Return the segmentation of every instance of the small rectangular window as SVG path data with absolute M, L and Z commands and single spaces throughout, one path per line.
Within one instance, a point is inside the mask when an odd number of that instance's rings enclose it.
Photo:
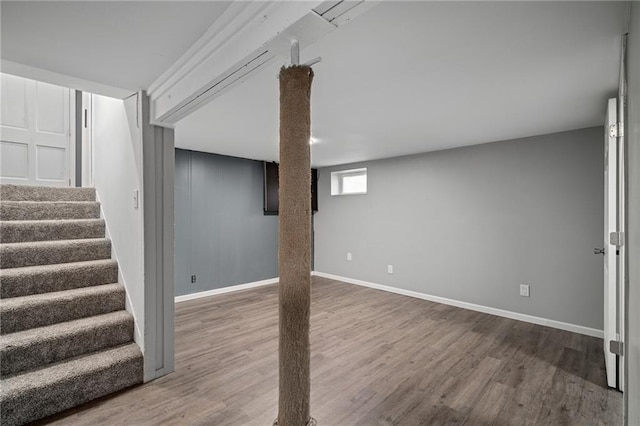
M 361 169 L 356 169 L 332 172 L 331 175 L 331 195 L 340 195 L 363 194 L 367 194 L 367 168 L 359 168 Z

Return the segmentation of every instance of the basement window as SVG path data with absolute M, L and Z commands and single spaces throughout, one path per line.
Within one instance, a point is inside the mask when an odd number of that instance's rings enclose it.
M 331 172 L 331 195 L 344 195 L 367 194 L 367 168 L 361 168 L 349 170 Z

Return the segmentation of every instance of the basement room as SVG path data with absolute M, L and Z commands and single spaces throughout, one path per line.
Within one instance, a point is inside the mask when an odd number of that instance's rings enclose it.
M 224 426 L 487 425 L 640 425 L 640 3 L 629 1 L 128 1 L 1 1 L 0 6 L 0 422 L 4 425 L 217 425 Z

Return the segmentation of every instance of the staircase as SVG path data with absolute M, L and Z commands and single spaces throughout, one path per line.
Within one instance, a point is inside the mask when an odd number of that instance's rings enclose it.
M 105 223 L 100 217 L 100 207 L 93 188 L 54 188 L 0 185 L 0 423 L 4 426 L 24 424 L 142 382 L 143 360 L 139 347 L 133 342 L 134 319 L 125 309 L 125 288 L 118 283 L 118 264 L 111 257 L 111 243 L 105 236 Z

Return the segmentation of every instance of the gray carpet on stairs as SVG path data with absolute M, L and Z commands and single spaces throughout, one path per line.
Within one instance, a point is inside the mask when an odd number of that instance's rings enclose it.
M 94 219 L 100 217 L 100 205 L 96 202 L 73 202 L 67 201 L 45 202 L 31 202 L 3 201 L 0 205 L 0 220 L 4 221 L 21 220 L 47 220 L 70 219 Z
M 30 242 L 5 244 L 0 245 L 0 257 L 1 261 L 0 268 L 4 269 L 9 268 L 17 268 L 38 265 L 55 264 L 96 260 L 101 259 L 107 259 L 111 257 L 111 241 L 105 238 L 96 238 L 92 239 Z
M 0 243 L 7 243 L 64 240 L 98 238 L 102 238 L 105 234 L 105 222 L 101 219 L 77 219 L 73 220 L 11 221 L 4 221 L 0 222 Z
M 46 293 L 3 300 L 0 306 L 0 316 L 2 320 L 0 334 L 14 333 L 19 331 L 102 314 L 125 309 L 125 291 L 123 286 L 116 283 L 51 293 Z
M 106 314 L 23 331 L 0 336 L 0 376 L 5 377 L 47 364 L 52 364 L 58 361 L 130 342 L 133 338 L 133 317 L 127 311 L 123 310 Z
M 17 426 L 47 416 L 142 382 L 143 360 L 139 347 L 134 343 L 99 352 L 86 356 L 73 359 L 42 369 L 17 375 L 3 380 L 3 385 L 0 389 L 0 423 L 4 426 Z
M 105 238 L 105 222 L 100 217 L 100 204 L 95 201 L 95 188 L 54 188 L 0 185 L 0 424 L 14 426 L 34 421 L 141 382 L 143 378 L 143 357 L 139 347 L 134 342 L 134 317 L 125 310 L 126 290 L 118 281 L 118 264 L 111 257 L 111 242 Z
M 0 185 L 0 200 L 7 201 L 96 201 L 95 188 L 87 188 L 65 187 L 58 188 L 17 185 L 3 185 Z
M 111 259 L 49 265 L 42 265 L 2 270 L 0 278 L 0 298 L 8 298 L 25 296 L 35 294 L 47 293 L 105 284 L 110 284 L 118 281 L 118 265 L 116 261 Z

